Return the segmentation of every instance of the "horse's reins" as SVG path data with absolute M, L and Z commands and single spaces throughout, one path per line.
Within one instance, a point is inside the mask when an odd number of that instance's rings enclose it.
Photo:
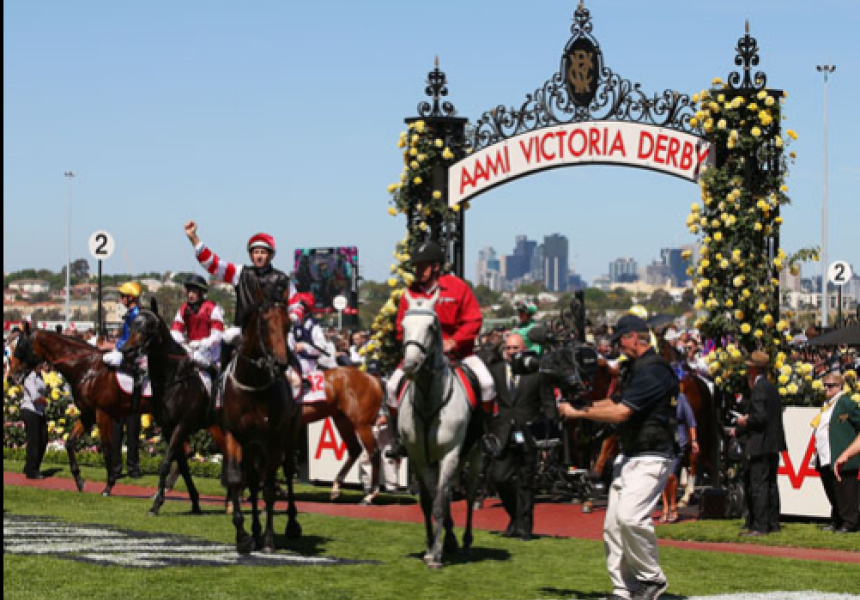
M 260 370 L 268 371 L 270 378 L 269 382 L 262 386 L 251 386 L 239 382 L 235 375 L 235 369 L 229 371 L 228 375 L 232 383 L 241 390 L 249 392 L 259 392 L 268 389 L 274 385 L 278 379 L 277 375 L 273 370 L 274 361 L 264 343 L 261 333 L 267 328 L 267 323 L 263 318 L 262 307 L 257 311 L 258 323 L 258 343 L 262 356 L 256 359 L 251 358 L 243 353 L 238 353 L 237 357 L 246 361 Z

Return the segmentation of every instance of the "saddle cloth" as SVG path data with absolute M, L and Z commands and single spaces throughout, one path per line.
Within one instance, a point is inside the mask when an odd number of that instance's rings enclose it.
M 133 392 L 133 377 L 126 372 L 117 370 L 115 373 L 117 383 L 122 391 L 126 394 L 131 395 Z M 145 376 L 142 385 L 142 396 L 148 398 L 152 396 L 152 389 L 150 380 L 148 376 Z
M 310 384 L 311 388 L 299 396 L 297 403 L 301 404 L 305 403 L 324 402 L 326 399 L 324 372 L 320 370 L 312 370 L 304 377 Z

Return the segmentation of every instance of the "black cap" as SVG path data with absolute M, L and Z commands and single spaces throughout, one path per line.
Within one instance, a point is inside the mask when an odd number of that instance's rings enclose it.
M 189 274 L 185 279 L 183 283 L 184 287 L 189 288 L 198 288 L 204 292 L 208 292 L 208 285 L 206 279 L 199 275 L 195 274 Z
M 649 328 L 646 322 L 642 319 L 634 315 L 625 315 L 619 319 L 616 325 L 614 334 L 611 339 L 613 343 L 617 342 L 622 336 L 633 332 L 648 332 Z
M 445 255 L 443 250 L 437 243 L 428 240 L 417 246 L 412 253 L 411 260 L 413 264 L 425 262 L 430 263 L 443 263 L 445 260 Z

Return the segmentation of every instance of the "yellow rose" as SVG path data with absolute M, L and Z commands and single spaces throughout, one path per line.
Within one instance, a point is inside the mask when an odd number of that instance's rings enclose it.
M 747 323 L 743 323 L 740 329 L 743 334 L 749 334 L 751 330 L 751 326 Z
M 416 185 L 421 185 L 419 184 L 423 183 L 423 179 L 420 176 L 413 178 L 413 183 Z
M 714 240 L 718 242 L 722 240 L 723 238 L 722 232 L 716 231 L 713 236 Z
M 432 195 L 433 199 L 437 200 L 441 198 L 442 196 L 441 192 L 437 190 L 432 193 Z
M 388 209 L 388 213 L 392 216 L 396 216 L 397 214 L 397 212 L 395 208 L 393 207 L 389 207 Z

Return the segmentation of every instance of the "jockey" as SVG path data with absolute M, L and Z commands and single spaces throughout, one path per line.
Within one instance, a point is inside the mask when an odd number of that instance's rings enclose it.
M 290 308 L 293 313 L 295 289 L 287 275 L 281 271 L 273 267 L 271 263 L 276 251 L 275 242 L 272 236 L 260 232 L 249 239 L 247 248 L 252 264 L 247 266 L 239 265 L 225 261 L 202 243 L 197 234 L 197 224 L 193 221 L 188 221 L 185 225 L 185 232 L 194 249 L 198 261 L 209 273 L 218 279 L 235 286 L 236 292 L 236 309 L 234 321 L 237 326 L 226 329 L 223 339 L 224 343 L 232 345 L 236 343 L 254 304 L 252 293 L 249 287 L 254 280 L 260 285 L 267 299 L 281 302 L 284 290 L 289 290 Z
M 294 349 L 301 365 L 303 374 L 307 374 L 317 369 L 317 363 L 322 356 L 328 353 L 326 337 L 320 325 L 313 316 L 313 310 L 315 306 L 315 299 L 312 293 L 297 293 L 295 297 L 296 306 L 292 313 L 296 316 L 290 336 L 290 344 Z
M 123 320 L 122 336 L 117 340 L 114 350 L 108 352 L 103 355 L 103 362 L 112 368 L 119 368 L 123 363 L 123 355 L 121 351 L 130 336 L 132 323 L 140 311 L 139 303 L 141 291 L 140 285 L 135 282 L 127 282 L 118 287 L 121 303 L 127 309 Z M 132 414 L 139 412 L 139 406 L 141 395 L 141 387 L 143 375 L 143 370 L 136 365 L 131 365 L 134 379 L 134 386 L 131 409 Z
M 512 328 L 512 333 L 519 334 L 524 340 L 526 350 L 533 351 L 539 354 L 542 352 L 542 346 L 529 340 L 527 333 L 538 324 L 533 317 L 537 311 L 537 307 L 531 302 L 520 301 L 516 303 L 515 307 L 517 311 L 519 321 L 516 327 Z
M 435 308 L 441 327 L 443 351 L 456 360 L 460 360 L 472 370 L 479 379 L 483 403 L 491 403 L 495 396 L 492 377 L 484 364 L 474 353 L 475 342 L 481 328 L 483 319 L 479 306 L 472 290 L 463 280 L 452 274 L 442 274 L 442 264 L 445 258 L 442 248 L 433 241 L 426 241 L 419 245 L 411 257 L 415 275 L 415 279 L 408 291 L 415 297 L 430 297 L 438 289 L 440 295 Z M 398 367 L 389 379 L 387 386 L 387 402 L 392 421 L 389 426 L 394 437 L 393 443 L 386 455 L 390 458 L 401 458 L 406 455 L 405 448 L 400 441 L 396 421 L 398 402 L 397 392 L 404 372 Z M 398 341 L 403 339 L 402 319 L 408 306 L 405 294 L 401 297 L 396 323 Z
M 187 277 L 183 284 L 186 292 L 186 301 L 177 312 L 171 327 L 171 335 L 179 343 L 185 346 L 194 363 L 204 369 L 219 365 L 221 345 L 224 330 L 224 320 L 222 308 L 211 300 L 206 298 L 208 287 L 206 280 L 200 275 L 192 274 Z
M 127 309 L 123 319 L 122 335 L 116 342 L 114 350 L 106 353 L 103 357 L 104 362 L 108 365 L 115 368 L 119 367 L 122 363 L 123 357 L 121 350 L 130 336 L 131 330 L 131 324 L 138 315 L 140 310 L 139 303 L 141 293 L 141 289 L 139 284 L 135 282 L 126 282 L 117 288 L 120 296 L 120 302 Z

